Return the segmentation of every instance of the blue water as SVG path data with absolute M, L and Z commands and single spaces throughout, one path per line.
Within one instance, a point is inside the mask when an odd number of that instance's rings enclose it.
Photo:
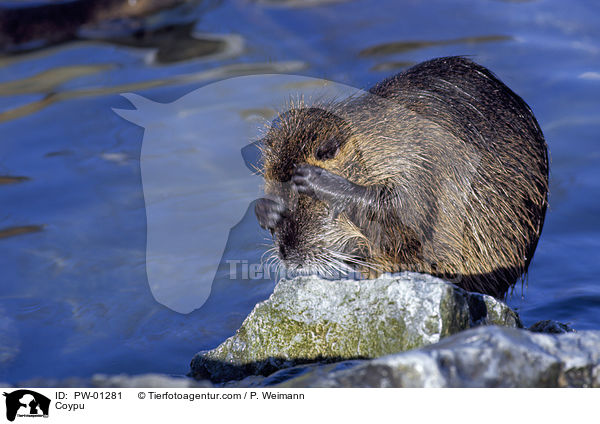
M 157 101 L 169 102 L 218 79 L 254 73 L 285 72 L 328 79 L 363 89 L 411 64 L 437 56 L 465 54 L 491 69 L 531 106 L 546 136 L 551 156 L 550 206 L 541 239 L 525 286 L 517 286 L 507 302 L 518 310 L 526 326 L 543 319 L 556 319 L 579 330 L 600 329 L 600 142 L 600 7 L 593 2 L 552 0 L 524 2 L 480 1 L 382 1 L 312 2 L 311 7 L 298 7 L 297 2 L 233 1 L 199 3 L 193 16 L 195 36 L 221 40 L 221 47 L 207 55 L 202 43 L 185 52 L 177 50 L 188 36 L 153 55 L 161 39 L 151 40 L 150 47 L 132 47 L 123 42 L 77 41 L 26 54 L 0 57 L 0 176 L 27 177 L 24 181 L 0 185 L 0 286 L 0 381 L 12 383 L 40 377 L 51 378 L 104 374 L 156 372 L 184 375 L 194 352 L 215 346 L 233 333 L 256 302 L 268 297 L 274 285 L 272 280 L 216 281 L 206 305 L 190 314 L 179 314 L 155 301 L 148 286 L 145 268 L 146 222 L 139 160 L 144 130 L 116 115 L 111 108 L 132 108 L 118 93 L 135 92 Z M 263 251 L 255 242 L 262 236 L 249 205 L 241 222 L 231 230 L 224 257 L 257 259 Z M 397 42 L 397 50 L 376 56 L 365 49 L 391 42 Z M 231 140 L 242 147 L 247 141 Z

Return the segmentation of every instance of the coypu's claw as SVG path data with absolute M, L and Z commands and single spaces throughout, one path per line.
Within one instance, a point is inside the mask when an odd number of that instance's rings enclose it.
M 293 189 L 302 194 L 313 197 L 318 198 L 317 196 L 319 181 L 323 173 L 324 172 L 328 172 L 322 168 L 310 165 L 303 164 L 296 167 L 293 175 L 291 179 Z
M 278 198 L 262 198 L 257 200 L 255 207 L 255 211 L 260 227 L 273 231 L 283 218 L 286 211 L 286 207 L 282 200 Z

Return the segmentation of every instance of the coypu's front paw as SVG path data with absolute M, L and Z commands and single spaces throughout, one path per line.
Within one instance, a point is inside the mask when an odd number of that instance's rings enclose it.
M 286 207 L 282 199 L 276 198 L 262 198 L 257 200 L 255 207 L 255 211 L 260 227 L 273 231 L 283 218 L 286 210 Z
M 347 186 L 351 184 L 344 177 L 334 174 L 327 170 L 317 166 L 303 164 L 296 167 L 295 171 L 291 179 L 293 189 L 299 193 L 307 195 L 331 205 L 336 201 L 337 197 L 347 189 Z
M 302 194 L 313 197 L 318 198 L 317 194 L 319 191 L 319 186 L 322 185 L 322 179 L 323 173 L 329 172 L 322 168 L 311 165 L 304 164 L 297 166 L 291 179 L 293 189 Z
M 303 164 L 296 167 L 291 179 L 293 189 L 300 193 L 321 201 L 325 203 L 330 207 L 339 212 L 343 208 L 345 204 L 351 203 L 350 200 L 354 201 L 361 202 L 367 193 L 365 187 L 353 183 L 341 176 L 333 173 L 323 168 L 316 166 Z

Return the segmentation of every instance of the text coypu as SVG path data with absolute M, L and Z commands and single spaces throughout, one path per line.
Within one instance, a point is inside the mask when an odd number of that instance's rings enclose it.
M 366 276 L 407 270 L 427 273 L 449 279 L 465 289 L 501 297 L 526 273 L 542 230 L 547 204 L 548 180 L 548 154 L 543 134 L 528 105 L 487 69 L 463 57 L 446 57 L 424 62 L 377 84 L 366 93 L 346 100 L 312 105 L 297 104 L 281 114 L 272 124 L 262 141 L 262 169 L 265 180 L 265 197 L 256 203 L 256 214 L 261 226 L 271 231 L 275 245 L 271 253 L 292 272 L 328 275 L 357 271 Z

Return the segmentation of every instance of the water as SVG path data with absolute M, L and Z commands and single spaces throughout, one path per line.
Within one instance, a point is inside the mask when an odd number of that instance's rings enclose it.
M 190 314 L 177 313 L 153 300 L 145 272 L 146 222 L 139 161 L 144 129 L 120 118 L 111 108 L 132 108 L 119 93 L 135 92 L 159 102 L 170 102 L 198 88 L 224 78 L 257 73 L 288 73 L 323 78 L 365 89 L 386 76 L 431 57 L 465 54 L 491 69 L 532 107 L 546 136 L 551 154 L 550 208 L 526 286 L 516 288 L 507 301 L 518 310 L 526 326 L 544 318 L 566 322 L 580 330 L 600 328 L 600 181 L 598 167 L 600 160 L 600 7 L 592 2 L 551 0 L 526 2 L 474 1 L 384 1 L 310 2 L 310 6 L 300 7 L 301 2 L 236 0 L 198 3 L 184 20 L 178 14 L 163 14 L 160 19 L 182 24 L 171 30 L 159 30 L 140 39 L 124 36 L 106 40 L 109 30 L 89 27 L 81 34 L 94 40 L 79 40 L 31 53 L 0 57 L 0 364 L 0 381 L 15 382 L 39 377 L 56 378 L 105 374 L 158 372 L 183 375 L 194 352 L 215 346 L 232 334 L 257 301 L 267 298 L 274 285 L 271 280 L 217 280 L 206 305 Z M 224 258 L 258 258 L 263 251 L 255 243 L 263 238 L 249 205 L 238 214 L 245 217 L 231 230 Z M 214 145 L 215 154 L 247 145 L 246 134 L 227 145 Z M 274 105 L 281 101 L 281 93 L 273 94 Z

